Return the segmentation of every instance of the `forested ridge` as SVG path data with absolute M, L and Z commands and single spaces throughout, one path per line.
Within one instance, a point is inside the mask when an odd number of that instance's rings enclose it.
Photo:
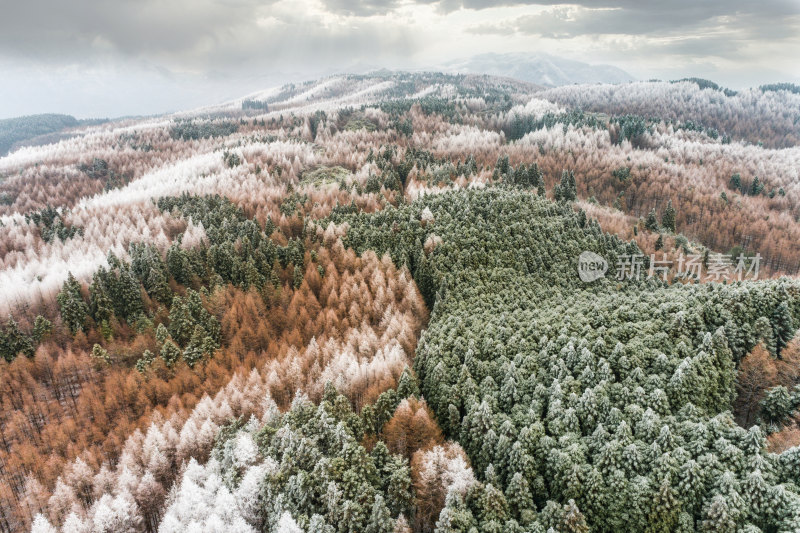
M 50 146 L 22 148 L 0 161 L 0 532 L 250 531 L 349 533 L 667 531 L 783 532 L 800 530 L 800 342 L 800 284 L 793 276 L 800 262 L 797 92 L 783 84 L 733 93 L 703 79 L 549 89 L 486 76 L 380 73 L 292 84 L 191 113 L 97 125 Z M 608 264 L 598 280 L 582 281 L 577 258 L 590 251 Z M 633 256 L 641 259 L 641 276 L 618 275 Z M 701 269 L 690 277 L 677 266 L 689 261 Z M 737 260 L 751 265 L 746 276 L 736 275 Z
M 494 531 L 555 527 L 570 531 L 662 530 L 666 531 L 723 530 L 727 527 L 755 526 L 767 531 L 789 531 L 800 527 L 800 499 L 790 488 L 798 481 L 793 452 L 780 457 L 764 453 L 766 435 L 756 426 L 748 431 L 735 425 L 729 413 L 735 393 L 735 365 L 758 342 L 774 337 L 775 323 L 760 331 L 758 324 L 788 302 L 792 322 L 800 317 L 800 284 L 785 281 L 725 286 L 717 284 L 660 286 L 660 282 L 602 281 L 586 289 L 578 279 L 573 258 L 586 249 L 610 257 L 625 250 L 626 244 L 602 234 L 593 222 L 582 227 L 578 214 L 525 193 L 506 191 L 469 192 L 432 196 L 405 208 L 343 219 L 350 224 L 346 241 L 358 250 L 388 250 L 399 262 L 415 264 L 414 274 L 424 293 L 434 298 L 432 318 L 418 348 L 415 363 L 422 390 L 447 435 L 462 443 L 483 486 L 449 501 L 438 526 L 441 531 L 469 530 Z M 426 256 L 419 245 L 432 234 L 442 239 Z M 424 209 L 433 216 L 424 227 L 417 222 Z
M 18 145 L 33 140 L 45 141 L 48 134 L 54 134 L 83 125 L 92 125 L 105 122 L 105 119 L 91 120 L 79 120 L 69 115 L 51 114 L 41 114 L 0 120 L 0 156 L 5 155 Z

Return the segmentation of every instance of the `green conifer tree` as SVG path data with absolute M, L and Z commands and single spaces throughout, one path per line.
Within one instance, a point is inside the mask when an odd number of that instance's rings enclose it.
M 57 300 L 63 321 L 72 334 L 83 330 L 86 317 L 88 313 L 88 307 L 82 298 L 80 285 L 70 272 L 68 278 L 57 296 Z
M 775 345 L 775 354 L 781 359 L 781 353 L 788 343 L 794 337 L 796 330 L 793 318 L 786 301 L 782 301 L 774 310 L 770 321 L 773 329 L 773 337 Z
M 364 530 L 365 533 L 391 533 L 394 527 L 394 521 L 391 517 L 389 510 L 385 503 L 382 495 L 378 494 L 375 498 L 371 511 L 370 517 L 365 529 Z
M 181 352 L 177 345 L 171 340 L 167 340 L 161 348 L 160 353 L 161 358 L 163 359 L 167 367 L 171 367 L 175 365 L 181 356 Z
M 676 230 L 676 212 L 672 205 L 671 199 L 670 199 L 662 215 L 661 225 L 667 230 L 674 233 Z
M 651 231 L 655 232 L 659 230 L 656 212 L 654 207 L 648 214 L 645 220 L 645 228 Z

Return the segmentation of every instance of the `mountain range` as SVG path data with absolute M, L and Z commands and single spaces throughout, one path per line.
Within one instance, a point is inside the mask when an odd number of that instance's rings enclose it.
M 634 77 L 620 68 L 609 65 L 596 65 L 543 53 L 486 53 L 459 60 L 450 61 L 442 65 L 443 70 L 451 72 L 487 74 L 512 78 L 552 87 L 572 84 L 599 83 L 610 83 L 615 84 L 635 81 Z

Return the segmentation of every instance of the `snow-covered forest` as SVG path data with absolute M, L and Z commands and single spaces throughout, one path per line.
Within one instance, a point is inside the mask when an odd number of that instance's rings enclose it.
M 800 521 L 800 342 L 794 339 L 800 318 L 800 93 L 786 85 L 734 92 L 703 80 L 542 88 L 513 80 L 473 75 L 383 73 L 363 76 L 336 76 L 252 94 L 226 104 L 165 116 L 77 126 L 58 143 L 18 148 L 0 162 L 0 532 L 252 531 L 349 533 L 667 531 L 799 531 Z M 586 285 L 578 276 L 578 256 L 585 250 L 601 255 L 611 265 L 607 277 Z M 642 273 L 668 263 L 656 276 L 614 278 L 625 257 L 642 257 Z M 685 260 L 702 267 L 694 277 L 679 270 Z M 737 260 L 760 267 L 736 277 Z

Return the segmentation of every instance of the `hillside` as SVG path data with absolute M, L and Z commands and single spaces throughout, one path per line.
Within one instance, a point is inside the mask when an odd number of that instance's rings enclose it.
M 87 119 L 79 120 L 69 115 L 51 114 L 43 114 L 5 119 L 0 119 L 0 156 L 3 156 L 16 149 L 23 146 L 31 146 L 51 144 L 75 134 L 69 131 L 75 127 L 102 124 L 108 120 L 102 119 Z
M 610 65 L 592 65 L 584 62 L 567 59 L 543 53 L 508 53 L 504 54 L 486 53 L 462 60 L 449 62 L 444 65 L 444 69 L 462 73 L 480 73 L 513 78 L 549 87 L 553 87 L 565 85 L 603 83 L 616 84 L 634 81 L 634 77 L 621 69 Z
M 794 531 L 800 529 L 800 343 L 794 337 L 800 322 L 800 200 L 800 95 L 783 87 L 731 92 L 696 80 L 554 87 L 484 75 L 384 72 L 360 76 L 337 76 L 265 90 L 225 104 L 171 115 L 88 126 L 57 143 L 22 148 L 0 159 L 0 317 L 0 444 L 0 531 L 180 531 L 379 532 Z

